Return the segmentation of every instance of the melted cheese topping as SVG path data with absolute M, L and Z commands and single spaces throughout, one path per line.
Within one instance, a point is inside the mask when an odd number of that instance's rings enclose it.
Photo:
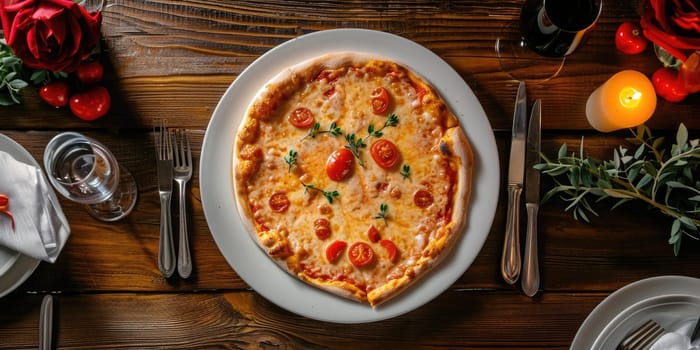
M 467 167 L 451 148 L 452 140 L 444 138 L 449 128 L 459 127 L 453 116 L 430 87 L 397 64 L 373 59 L 365 64 L 335 68 L 313 65 L 291 71 L 278 81 L 268 85 L 252 104 L 239 132 L 235 152 L 235 183 L 242 211 L 251 217 L 258 243 L 289 271 L 314 284 L 339 287 L 356 299 L 366 300 L 366 294 L 403 278 L 413 279 L 443 251 L 444 245 L 454 238 L 452 212 L 459 173 Z M 351 175 L 340 181 L 332 181 L 325 172 L 329 154 L 348 145 L 345 136 L 350 134 L 365 139 L 367 146 L 359 149 L 359 156 L 364 166 L 355 158 Z M 357 267 L 352 264 L 345 249 L 341 257 L 333 261 L 326 261 L 326 247 L 337 239 L 351 245 L 355 242 L 367 242 L 375 254 L 369 266 Z M 370 155 L 371 143 L 381 138 L 392 141 L 400 152 L 398 163 L 390 169 L 380 168 Z M 319 132 L 313 137 L 308 136 L 310 128 L 297 128 L 287 120 L 291 112 L 300 107 L 309 108 L 319 126 Z M 381 115 L 374 115 L 371 104 L 372 90 L 383 86 L 391 96 L 389 110 Z M 398 249 L 397 257 L 391 262 L 385 247 L 367 237 L 370 226 L 377 228 L 381 239 L 391 240 Z M 330 223 L 330 237 L 321 240 L 315 235 L 314 221 L 325 217 Z M 391 113 L 398 117 L 398 124 L 381 129 L 382 137 L 368 136 L 368 127 L 382 128 Z M 422 190 L 432 194 L 433 203 L 424 208 L 415 205 L 414 194 Z M 283 193 L 289 201 L 288 207 L 280 213 L 269 201 L 276 193 Z M 326 132 L 333 122 L 342 130 L 342 135 L 334 136 Z M 296 151 L 296 162 L 291 167 L 285 159 L 291 150 Z M 338 192 L 331 204 L 321 191 Z M 403 165 L 410 165 L 410 175 L 407 179 L 400 173 Z M 377 218 L 382 204 L 387 206 L 385 219 Z

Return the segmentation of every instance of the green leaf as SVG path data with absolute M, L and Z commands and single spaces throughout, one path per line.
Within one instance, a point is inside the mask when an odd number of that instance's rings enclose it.
M 693 221 L 689 218 L 685 216 L 682 216 L 678 218 L 683 225 L 685 227 L 692 230 L 697 230 L 697 227 Z
M 558 159 L 564 158 L 566 156 L 567 152 L 567 147 L 566 143 L 563 143 L 560 147 L 558 153 Z
M 23 88 L 28 86 L 28 83 L 20 79 L 15 79 L 11 81 L 10 80 L 9 85 L 16 90 L 18 90 L 23 89 Z
M 642 189 L 646 186 L 650 184 L 653 180 L 654 177 L 651 175 L 647 173 L 642 178 L 637 184 L 635 187 L 638 189 Z
M 682 123 L 681 123 L 676 134 L 676 144 L 680 146 L 685 145 L 688 139 L 688 131 L 684 124 Z
M 679 233 L 680 233 L 681 227 L 681 223 L 679 219 L 675 219 L 672 224 L 671 231 L 671 235 L 675 235 Z

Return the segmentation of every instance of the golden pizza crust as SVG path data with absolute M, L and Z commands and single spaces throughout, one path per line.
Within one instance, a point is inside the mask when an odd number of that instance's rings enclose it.
M 233 176 L 238 209 L 246 229 L 261 248 L 284 270 L 310 284 L 339 296 L 375 306 L 390 299 L 414 283 L 445 257 L 465 228 L 472 183 L 473 156 L 471 146 L 458 121 L 434 89 L 423 79 L 404 67 L 385 59 L 352 52 L 340 52 L 322 56 L 289 68 L 280 73 L 261 89 L 250 105 L 238 132 L 234 147 Z M 417 167 L 411 179 L 401 181 L 396 169 L 384 172 L 356 167 L 355 179 L 339 183 L 329 182 L 318 174 L 326 171 L 317 169 L 322 162 L 302 161 L 288 169 L 280 161 L 289 149 L 298 149 L 300 154 L 326 153 L 343 145 L 342 140 L 327 138 L 303 142 L 305 130 L 285 129 L 277 131 L 287 119 L 282 117 L 283 112 L 305 101 L 300 95 L 311 95 L 307 88 L 322 72 L 330 71 L 328 82 L 334 75 L 371 74 L 378 71 L 393 74 L 388 83 L 404 84 L 395 91 L 408 91 L 408 95 L 394 95 L 395 107 L 407 112 L 401 115 L 400 130 L 386 130 L 384 136 L 406 144 L 402 158 Z M 438 215 L 412 229 L 411 219 L 403 219 L 400 212 L 392 212 L 389 223 L 376 223 L 387 233 L 416 235 L 393 238 L 403 243 L 398 260 L 390 263 L 380 256 L 381 248 L 377 247 L 375 261 L 366 267 L 354 267 L 346 262 L 329 262 L 316 251 L 326 245 L 302 234 L 286 226 L 301 225 L 321 215 L 342 222 L 334 230 L 335 236 L 350 240 L 367 240 L 347 228 L 365 225 L 372 217 L 359 221 L 355 215 L 378 203 L 376 197 L 385 195 L 374 190 L 372 184 L 391 183 L 390 205 L 398 211 L 408 202 L 416 188 L 432 188 L 430 181 L 420 178 L 421 174 L 450 178 L 451 184 L 432 190 L 442 195 L 435 200 L 446 207 Z M 342 122 L 345 132 L 363 132 L 369 119 L 378 117 L 346 107 L 358 96 L 351 95 L 341 106 L 342 113 L 318 113 L 320 118 Z M 300 189 L 298 184 L 312 181 L 319 186 L 339 186 L 343 191 L 336 203 L 329 204 L 316 192 Z M 264 200 L 276 190 L 289 194 L 289 212 L 271 214 Z M 413 133 L 422 132 L 432 147 L 432 154 L 414 154 L 410 151 Z M 436 166 L 419 166 L 421 156 L 447 173 L 440 176 L 428 173 Z M 420 129 L 425 123 L 435 123 L 436 129 Z M 264 139 L 273 133 L 279 133 L 272 139 Z M 374 275 L 382 270 L 383 276 Z M 291 146 L 283 142 L 295 142 Z

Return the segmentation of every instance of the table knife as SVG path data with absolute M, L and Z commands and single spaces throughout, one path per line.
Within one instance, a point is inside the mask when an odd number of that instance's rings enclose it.
M 47 294 L 43 298 L 40 310 L 39 337 L 39 350 L 50 350 L 52 346 L 53 311 L 53 299 L 51 295 Z
M 519 276 L 521 267 L 520 249 L 519 224 L 521 195 L 523 184 L 525 156 L 525 144 L 527 115 L 526 106 L 527 104 L 525 83 L 521 81 L 518 88 L 515 103 L 512 131 L 507 187 L 508 199 L 506 228 L 501 265 L 501 273 L 505 281 L 510 284 L 514 284 L 517 280 Z
M 525 245 L 523 263 L 523 272 L 521 280 L 522 288 L 526 295 L 532 297 L 537 293 L 540 282 L 537 242 L 537 218 L 539 206 L 540 194 L 540 171 L 534 168 L 535 164 L 539 163 L 540 157 L 540 148 L 541 138 L 540 134 L 541 124 L 541 99 L 534 102 L 531 113 L 527 135 L 526 152 L 525 201 L 527 220 Z

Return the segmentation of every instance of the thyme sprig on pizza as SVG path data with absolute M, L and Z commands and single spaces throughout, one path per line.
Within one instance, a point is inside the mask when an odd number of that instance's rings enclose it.
M 269 257 L 292 276 L 329 292 L 374 306 L 396 295 L 425 275 L 447 254 L 465 226 L 467 204 L 471 188 L 473 157 L 470 145 L 457 119 L 437 93 L 425 80 L 397 63 L 355 53 L 338 53 L 316 58 L 285 70 L 265 85 L 250 104 L 239 129 L 234 147 L 234 182 L 239 210 L 250 235 Z
M 368 140 L 372 137 L 379 138 L 383 136 L 382 130 L 387 127 L 397 126 L 399 122 L 399 119 L 397 115 L 392 113 L 387 119 L 382 127 L 375 130 L 374 124 L 369 124 L 367 131 L 368 135 L 363 138 L 359 138 L 354 134 L 346 134 L 345 138 L 347 142 L 346 148 L 357 158 L 360 166 L 364 168 L 364 163 L 360 155 L 360 149 L 366 147 Z M 391 149 L 386 151 L 392 152 L 395 150 Z M 393 157 L 393 155 L 386 155 L 389 157 Z

